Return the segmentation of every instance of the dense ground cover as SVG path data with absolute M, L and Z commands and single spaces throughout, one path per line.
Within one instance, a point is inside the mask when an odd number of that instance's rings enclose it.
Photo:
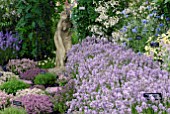
M 72 8 L 71 20 L 74 25 L 72 39 L 73 47 L 67 54 L 66 72 L 60 75 L 52 74 L 48 72 L 48 68 L 51 68 L 55 66 L 53 35 L 59 18 L 59 14 L 63 9 L 64 0 L 42 0 L 32 1 L 2 0 L 0 3 L 0 13 L 2 16 L 0 19 L 0 113 L 5 114 L 34 114 L 45 113 L 49 114 L 66 113 L 70 114 L 74 113 L 83 114 L 170 114 L 170 87 L 169 89 L 170 53 L 170 0 L 142 0 L 138 1 L 130 0 L 81 0 L 77 1 L 71 0 L 67 0 L 75 5 L 78 1 L 77 7 Z M 161 99 L 151 95 L 148 98 L 144 97 L 144 93 L 161 93 L 162 97 Z

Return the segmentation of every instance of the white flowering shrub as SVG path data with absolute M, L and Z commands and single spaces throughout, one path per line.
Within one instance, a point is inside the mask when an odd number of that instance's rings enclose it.
M 106 0 L 108 1 L 100 0 L 90 0 L 86 1 L 82 0 L 79 0 L 76 8 L 73 8 L 72 18 L 73 21 L 77 32 L 78 32 L 78 36 L 79 40 L 86 38 L 86 36 L 92 36 L 93 34 L 101 36 L 105 36 L 109 38 L 111 35 L 111 33 L 122 26 L 123 25 L 118 22 L 122 22 L 123 18 L 121 17 L 124 15 L 115 13 L 118 11 L 120 11 L 119 12 L 128 7 L 128 5 L 131 0 L 121 0 L 123 1 L 117 0 Z
M 102 0 L 103 1 L 98 1 L 100 2 L 95 5 L 97 6 L 97 4 L 99 4 L 98 7 L 95 8 L 95 12 L 99 14 L 99 15 L 95 20 L 96 24 L 94 26 L 93 24 L 89 26 L 90 31 L 95 34 L 102 36 L 108 35 L 104 33 L 108 32 L 108 29 L 112 27 L 119 22 L 119 18 L 116 14 L 116 16 L 114 15 L 115 11 L 119 8 L 119 2 L 114 0 L 111 0 L 106 2 Z M 110 15 L 107 14 L 110 13 Z
M 38 95 L 45 95 L 45 91 L 41 90 L 42 89 L 35 88 L 31 89 L 29 88 L 27 89 L 19 90 L 16 92 L 16 96 L 14 97 L 18 98 L 29 94 Z
M 6 82 L 9 81 L 9 80 L 14 78 L 19 79 L 19 76 L 14 74 L 15 73 L 10 72 L 0 71 L 0 85 L 1 85 Z
M 150 57 L 134 53 L 131 49 L 126 49 L 118 45 L 110 43 L 110 42 L 88 37 L 80 44 L 74 45 L 68 54 L 68 62 L 66 67 L 69 72 L 75 74 L 75 80 L 74 78 L 76 93 L 72 95 L 75 97 L 71 101 L 66 103 L 69 107 L 68 113 L 71 113 L 75 111 L 83 112 L 85 114 L 136 114 L 133 112 L 142 113 L 151 111 L 162 113 L 170 110 L 168 107 L 167 102 L 169 102 L 170 94 L 170 83 L 169 74 L 166 70 L 161 70 L 158 63 L 153 61 Z M 162 103 L 155 101 L 152 97 L 152 102 L 147 101 L 143 94 L 146 93 L 162 93 L 163 98 Z M 158 109 L 156 111 L 155 107 Z

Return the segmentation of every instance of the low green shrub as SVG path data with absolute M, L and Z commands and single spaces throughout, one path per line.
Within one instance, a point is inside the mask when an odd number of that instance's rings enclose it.
M 53 74 L 49 73 L 44 73 L 46 74 L 40 74 L 36 76 L 34 80 L 34 84 L 41 85 L 50 85 L 55 84 L 56 78 L 57 77 Z
M 7 108 L 3 109 L 5 110 L 0 111 L 0 114 L 27 114 L 25 110 L 25 109 L 17 107 L 9 107 Z
M 19 90 L 21 90 L 29 87 L 29 84 L 27 84 L 22 81 L 15 79 L 11 79 L 13 80 L 10 80 L 4 83 L 0 86 L 0 90 L 4 90 L 6 93 L 10 94 L 14 94 Z

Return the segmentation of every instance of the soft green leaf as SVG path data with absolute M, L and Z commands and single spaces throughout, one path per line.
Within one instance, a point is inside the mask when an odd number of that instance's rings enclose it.
M 31 41 L 33 38 L 33 33 L 31 32 L 28 36 L 28 37 Z
M 164 4 L 168 4 L 166 3 L 170 2 L 170 0 L 165 0 L 164 3 Z

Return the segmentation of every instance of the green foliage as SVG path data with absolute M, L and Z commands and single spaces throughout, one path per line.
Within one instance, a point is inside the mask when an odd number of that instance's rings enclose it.
M 17 8 L 18 8 L 17 11 L 20 15 L 21 13 L 21 17 L 17 24 L 16 29 L 18 32 L 22 40 L 23 40 L 22 49 L 20 52 L 20 56 L 22 57 L 22 56 L 30 58 L 38 58 L 40 59 L 44 57 L 44 55 L 51 55 L 51 52 L 54 48 L 53 38 L 53 34 L 51 30 L 52 22 L 52 21 L 51 17 L 53 16 L 55 9 L 54 10 L 55 4 L 55 0 L 30 0 L 28 1 L 18 1 Z
M 83 0 L 79 0 L 78 3 L 77 7 L 75 8 L 73 8 L 73 13 L 71 18 L 73 22 L 73 23 L 75 26 L 76 31 L 78 32 L 78 36 L 79 40 L 81 40 L 85 38 L 86 36 L 91 35 L 93 34 L 91 33 L 90 33 L 87 27 L 93 23 L 95 23 L 95 19 L 97 18 L 98 14 L 96 13 L 94 7 L 95 9 L 95 5 L 93 4 L 93 0 L 87 0 L 89 1 L 85 0 L 87 1 Z M 85 10 L 79 10 L 80 7 L 85 7 Z
M 59 86 L 65 86 L 66 85 L 68 81 L 65 79 L 60 79 L 62 80 L 58 80 Z
M 170 9 L 170 0 L 153 0 L 154 3 L 155 1 L 157 9 L 160 14 L 164 14 L 166 17 L 170 17 L 170 13 L 169 15 Z
M 39 61 L 38 63 L 38 67 L 43 69 L 54 68 L 55 66 L 55 58 L 47 58 L 47 59 Z
M 67 85 L 65 86 L 66 88 L 63 89 L 67 89 L 65 91 L 61 93 L 57 93 L 54 97 L 54 101 L 53 99 L 54 105 L 54 110 L 57 111 L 58 111 L 62 114 L 63 114 L 68 110 L 68 106 L 66 104 L 67 101 L 71 101 L 73 99 L 74 89 L 72 88 L 68 88 L 66 86 L 69 86 Z
M 34 80 L 34 84 L 41 85 L 50 85 L 55 84 L 56 79 L 56 75 L 50 73 L 46 73 L 44 74 L 40 74 L 36 76 Z
M 0 111 L 0 114 L 27 114 L 25 109 L 17 107 L 10 107 L 6 108 L 4 110 Z
M 123 26 L 122 21 L 123 19 L 119 21 L 122 23 L 116 24 L 118 25 L 108 27 L 108 28 L 103 25 L 104 22 L 97 22 L 96 20 L 100 15 L 96 10 L 95 12 L 95 8 L 99 7 L 101 5 L 105 5 L 105 2 L 108 2 L 109 0 L 106 1 L 102 0 L 79 0 L 78 3 L 77 7 L 73 9 L 73 11 L 72 18 L 71 18 L 76 30 L 78 34 L 77 35 L 80 41 L 86 37 L 86 36 L 90 36 L 95 33 L 90 31 L 91 26 L 92 26 L 96 25 L 97 27 L 103 29 L 100 31 L 104 32 L 105 35 L 111 36 L 111 33 L 115 30 Z M 110 17 L 112 17 L 116 16 L 116 11 L 121 11 L 128 6 L 128 2 L 130 2 L 130 0 L 120 0 L 122 1 L 118 1 L 120 6 L 114 6 L 117 8 L 112 7 L 113 4 L 109 6 L 108 10 L 106 11 L 106 15 Z M 85 7 L 85 10 L 78 9 L 82 7 Z M 110 1 L 110 3 L 114 2 L 116 1 Z
M 0 17 L 1 15 L 0 22 L 0 31 L 6 31 L 4 30 L 13 31 L 15 30 L 15 25 L 16 25 L 19 18 L 19 14 L 16 12 L 16 8 L 17 0 L 1 0 L 0 3 Z
M 73 45 L 78 43 L 79 41 L 78 35 L 77 31 L 73 31 L 72 36 L 72 43 Z
M 24 83 L 24 82 L 14 78 L 6 82 L 1 85 L 0 86 L 0 90 L 4 90 L 6 93 L 10 94 L 14 94 L 19 90 L 24 89 L 29 87 L 31 85 Z

